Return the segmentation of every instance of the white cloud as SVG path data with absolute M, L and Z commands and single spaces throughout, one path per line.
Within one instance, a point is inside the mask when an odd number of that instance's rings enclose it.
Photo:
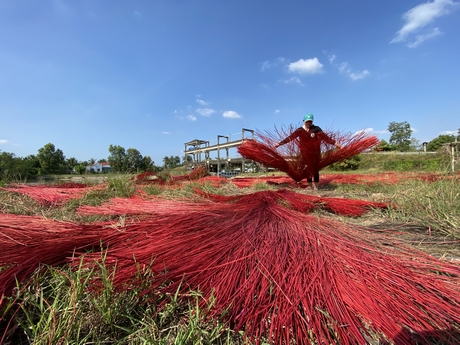
M 298 84 L 303 86 L 304 85 L 298 77 L 292 77 L 289 79 L 281 79 L 280 82 L 286 84 Z
M 0 139 L 0 144 L 5 144 L 9 142 L 8 140 L 4 139 Z
M 365 133 L 372 135 L 376 135 L 377 136 L 381 134 L 387 134 L 390 132 L 387 130 L 376 130 L 373 128 L 365 128 L 365 129 L 355 132 L 354 135 L 358 135 L 364 132 Z
M 273 112 L 276 114 L 280 113 L 280 110 L 277 109 Z
M 426 40 L 437 36 L 442 34 L 438 28 L 434 28 L 431 32 L 425 33 L 427 34 L 416 35 L 415 40 L 412 42 L 410 42 L 406 45 L 410 48 L 414 48 L 418 46 L 421 43 Z
M 140 13 L 140 12 L 135 10 L 134 13 L 135 15 L 140 17 L 141 15 L 142 17 L 142 13 Z
M 187 115 L 186 118 L 187 119 L 191 121 L 196 121 L 197 119 L 195 116 L 190 114 L 191 115 Z
M 215 113 L 215 110 L 214 110 L 210 108 L 200 108 L 196 110 L 196 112 L 203 116 L 209 117 L 210 116 L 214 113 Z
M 171 132 L 163 131 L 162 130 L 162 134 L 167 135 L 171 134 L 169 133 Z
M 417 5 L 402 15 L 405 23 L 401 29 L 397 32 L 395 36 L 389 43 L 394 43 L 406 41 L 410 36 L 432 22 L 437 18 L 449 14 L 453 10 L 460 5 L 460 3 L 452 0 L 433 0 L 433 1 Z M 430 33 L 421 35 L 422 39 L 418 38 L 410 44 L 413 48 L 428 38 L 431 38 L 439 34 L 433 35 L 432 31 L 430 37 Z
M 312 74 L 323 73 L 323 66 L 319 61 L 317 57 L 310 59 L 301 59 L 288 65 L 287 64 L 288 70 L 288 72 L 292 73 L 303 74 Z
M 353 72 L 349 74 L 349 77 L 353 80 L 357 80 L 362 79 L 368 76 L 371 73 L 367 70 L 363 70 L 363 71 L 355 73 Z
M 201 105 L 204 106 L 208 105 L 208 103 L 201 99 L 196 99 L 196 102 Z
M 452 131 L 446 130 L 447 131 L 443 131 L 438 134 L 440 135 L 459 135 L 459 130 Z
M 232 110 L 223 112 L 223 117 L 226 118 L 237 119 L 242 117 L 241 115 L 234 111 L 230 111 Z

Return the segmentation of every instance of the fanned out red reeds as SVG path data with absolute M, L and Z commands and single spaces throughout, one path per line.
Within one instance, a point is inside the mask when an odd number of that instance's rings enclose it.
M 43 205 L 54 206 L 60 205 L 70 200 L 80 198 L 86 193 L 93 190 L 103 188 L 103 185 L 93 186 L 89 186 L 85 184 L 75 183 L 70 182 L 65 184 L 43 185 L 32 185 L 18 184 L 7 187 L 2 187 L 0 189 L 20 194 L 26 195 Z
M 216 203 L 198 211 L 164 213 L 128 226 L 107 239 L 108 249 L 106 261 L 116 263 L 115 287 L 124 288 L 135 283 L 139 266 L 157 273 L 150 288 L 166 293 L 185 293 L 190 289 L 199 289 L 203 295 L 202 308 L 214 297 L 215 301 L 210 314 L 220 316 L 224 312 L 235 329 L 244 329 L 247 335 L 256 339 L 265 338 L 276 344 L 287 344 L 294 340 L 296 344 L 324 343 L 367 344 L 365 335 L 404 344 L 416 343 L 411 337 L 429 332 L 440 337 L 443 332 L 457 334 L 460 323 L 460 268 L 405 246 L 382 233 L 333 221 L 325 220 L 282 206 L 280 195 L 272 192 L 259 192 L 237 200 L 229 208 L 227 203 Z M 85 256 L 87 264 L 92 265 L 98 254 Z
M 143 197 L 137 196 L 133 196 L 129 198 L 113 198 L 102 205 L 98 206 L 93 206 L 85 205 L 81 206 L 77 209 L 77 213 L 84 216 L 95 215 L 122 215 L 163 214 L 167 214 L 171 212 L 183 212 L 200 210 L 206 207 L 210 202 L 203 201 L 199 203 L 195 202 L 177 201 Z
M 319 185 L 326 185 L 331 183 L 338 184 L 361 184 L 370 185 L 378 183 L 381 184 L 393 184 L 404 181 L 413 180 L 418 180 L 432 182 L 444 179 L 458 178 L 460 174 L 451 174 L 416 172 L 384 172 L 386 173 L 371 174 L 332 174 L 330 173 L 322 175 Z M 239 177 L 229 180 L 232 183 L 241 188 L 250 187 L 258 183 L 265 183 L 280 186 L 284 186 L 292 188 L 304 188 L 308 185 L 300 183 L 296 183 L 290 177 L 280 176 L 260 176 L 258 177 Z
M 276 192 L 264 191 L 221 202 L 208 202 L 200 208 L 187 209 L 182 202 L 173 203 L 153 216 L 116 229 L 99 224 L 77 225 L 41 220 L 35 217 L 4 215 L 0 217 L 0 265 L 7 268 L 0 272 L 0 290 L 8 294 L 15 275 L 21 283 L 40 263 L 61 264 L 68 260 L 74 249 L 82 255 L 84 265 L 91 268 L 101 256 L 99 242 L 105 249 L 105 263 L 115 270 L 114 285 L 117 289 L 127 289 L 138 282 L 140 269 L 154 272 L 150 287 L 144 293 L 177 293 L 187 295 L 189 289 L 201 290 L 203 308 L 214 300 L 209 316 L 224 317 L 236 330 L 243 329 L 252 340 L 261 342 L 265 339 L 274 344 L 309 344 L 313 343 L 366 344 L 368 339 L 404 344 L 416 344 L 415 337 L 427 344 L 426 334 L 439 338 L 446 344 L 457 344 L 459 335 L 460 319 L 460 267 L 406 246 L 383 232 L 324 219 L 305 213 L 309 200 L 298 199 L 299 195 L 288 191 Z M 83 248 L 94 247 L 94 254 L 83 254 Z
M 57 266 L 69 262 L 74 250 L 81 250 L 90 248 L 94 246 L 99 247 L 101 238 L 105 237 L 109 230 L 100 225 L 78 225 L 70 222 L 56 221 L 41 217 L 25 216 L 0 213 L 0 268 L 0 297 L 4 295 L 10 295 L 12 290 L 16 286 L 15 281 L 23 282 L 42 264 Z
M 369 134 L 364 131 L 354 134 L 344 134 L 325 130 L 325 134 L 342 145 L 343 149 L 335 150 L 331 149 L 333 146 L 321 140 L 318 135 L 314 145 L 307 146 L 300 142 L 296 139 L 280 147 L 277 151 L 274 147 L 275 144 L 294 132 L 295 128 L 291 126 L 287 129 L 277 129 L 276 127 L 274 132 L 256 132 L 256 136 L 259 140 L 245 140 L 238 148 L 238 152 L 244 157 L 274 168 L 284 172 L 294 180 L 298 182 L 305 178 L 312 176 L 317 172 L 332 164 L 354 156 L 377 145 L 379 141 L 377 137 Z M 315 146 L 319 146 L 321 153 L 319 157 L 315 152 Z
M 285 207 L 289 206 L 289 207 L 302 212 L 311 212 L 316 209 L 321 209 L 345 216 L 358 217 L 369 211 L 370 209 L 389 208 L 389 204 L 381 202 L 374 202 L 362 200 L 339 198 L 323 197 L 296 193 L 285 189 L 282 189 L 274 192 L 279 202 L 283 203 Z M 232 203 L 236 202 L 243 203 L 246 201 L 249 203 L 253 197 L 253 195 L 242 195 L 226 196 L 215 194 L 207 193 L 197 189 L 196 193 L 201 195 L 215 202 L 221 202 Z

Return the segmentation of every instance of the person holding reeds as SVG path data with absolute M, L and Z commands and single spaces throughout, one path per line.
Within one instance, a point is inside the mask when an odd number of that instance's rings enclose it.
M 323 141 L 340 149 L 343 147 L 338 142 L 327 135 L 323 131 L 320 127 L 313 124 L 314 118 L 313 114 L 309 113 L 304 116 L 303 121 L 304 122 L 303 126 L 298 128 L 287 137 L 274 145 L 275 148 L 297 139 L 298 146 L 302 155 L 302 158 L 309 173 L 307 179 L 308 184 L 314 189 L 317 190 L 316 184 L 319 183 L 319 163 L 321 159 L 321 144 Z

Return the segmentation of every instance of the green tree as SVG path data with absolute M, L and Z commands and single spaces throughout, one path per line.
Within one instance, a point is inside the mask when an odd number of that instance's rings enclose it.
M 164 168 L 168 169 L 172 169 L 180 165 L 180 157 L 178 156 L 170 156 L 168 157 L 166 156 L 163 158 Z
M 154 165 L 154 161 L 152 160 L 150 156 L 144 156 L 142 160 L 142 170 L 147 171 L 154 171 L 158 170 L 156 166 Z
M 79 165 L 80 163 L 76 158 L 72 157 L 67 159 L 66 158 L 65 165 L 66 169 L 67 169 L 71 171 L 75 171 L 75 167 Z
M 454 142 L 455 140 L 455 136 L 453 135 L 444 135 L 440 134 L 437 138 L 432 139 L 427 145 L 426 149 L 428 150 L 426 151 L 436 151 L 441 148 L 442 145 L 447 143 Z
M 379 143 L 374 149 L 376 151 L 391 151 L 391 147 L 389 143 L 386 140 L 382 139 Z
M 1 152 L 0 155 L 0 180 L 7 182 L 9 181 L 16 180 L 23 181 L 35 176 L 38 174 L 39 163 L 36 157 L 32 155 L 28 156 L 25 158 L 16 157 L 13 153 Z
M 170 161 L 170 157 L 166 156 L 163 159 L 163 166 L 165 169 L 169 168 L 170 164 L 171 165 Z
M 133 148 L 129 148 L 127 151 L 126 156 L 126 161 L 127 171 L 132 173 L 137 172 L 140 170 L 143 170 L 143 158 L 141 154 L 138 150 Z
M 409 123 L 406 121 L 402 122 L 390 122 L 388 127 L 388 131 L 392 134 L 389 140 L 389 144 L 396 150 L 404 151 L 408 151 L 411 146 L 411 140 L 412 130 Z
M 43 147 L 38 150 L 37 158 L 40 164 L 39 175 L 51 174 L 55 174 L 62 173 L 65 167 L 65 157 L 62 150 L 55 148 L 54 144 L 48 143 Z
M 118 145 L 110 145 L 109 148 L 109 152 L 110 154 L 108 158 L 108 162 L 112 168 L 115 172 L 124 172 L 127 170 L 126 161 L 126 152 L 124 148 Z

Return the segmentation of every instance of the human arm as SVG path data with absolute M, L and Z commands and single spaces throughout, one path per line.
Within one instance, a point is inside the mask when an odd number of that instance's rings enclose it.
M 302 128 L 298 129 L 293 132 L 289 136 L 273 145 L 275 149 L 278 148 L 278 147 L 290 142 L 299 136 L 299 130 Z

